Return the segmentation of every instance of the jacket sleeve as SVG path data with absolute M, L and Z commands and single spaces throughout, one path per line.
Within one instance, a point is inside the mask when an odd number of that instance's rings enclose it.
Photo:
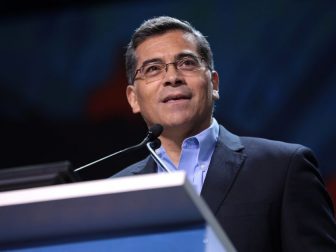
M 326 190 L 322 179 L 317 167 L 317 162 L 312 152 L 306 148 L 300 145 L 295 151 L 292 156 L 288 165 L 288 169 L 285 182 L 281 210 L 281 237 L 282 251 L 336 251 L 336 227 L 333 210 L 332 202 Z

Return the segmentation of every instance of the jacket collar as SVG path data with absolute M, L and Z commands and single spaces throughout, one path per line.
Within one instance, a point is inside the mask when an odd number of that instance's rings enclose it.
M 233 184 L 242 165 L 246 157 L 246 156 L 242 151 L 244 147 L 241 142 L 239 137 L 231 133 L 222 126 L 220 126 L 219 136 L 216 147 L 211 160 L 207 174 L 201 193 L 201 195 L 207 203 L 211 210 L 216 213 L 219 207 L 225 199 L 230 189 Z
M 201 193 L 201 195 L 207 203 L 211 210 L 215 213 L 225 199 L 232 186 L 243 163 L 247 156 L 243 152 L 244 147 L 241 142 L 239 137 L 233 134 L 220 125 L 219 132 L 219 137 L 212 157 L 204 184 Z M 138 164 L 133 171 L 134 174 L 140 174 L 157 173 L 157 167 L 155 161 L 149 156 L 144 160 L 138 163 Z

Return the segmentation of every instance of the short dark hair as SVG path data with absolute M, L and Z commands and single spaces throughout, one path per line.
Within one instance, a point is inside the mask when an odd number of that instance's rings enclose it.
M 135 30 L 130 42 L 127 47 L 125 58 L 126 60 L 126 72 L 128 84 L 132 84 L 134 75 L 136 70 L 137 60 L 135 55 L 135 51 L 138 46 L 143 42 L 150 37 L 157 35 L 161 35 L 169 31 L 176 30 L 180 30 L 192 34 L 195 38 L 197 43 L 198 51 L 199 55 L 203 58 L 211 69 L 214 69 L 213 57 L 210 45 L 206 38 L 188 22 L 167 16 L 160 16 L 148 20 L 143 23 L 139 28 Z

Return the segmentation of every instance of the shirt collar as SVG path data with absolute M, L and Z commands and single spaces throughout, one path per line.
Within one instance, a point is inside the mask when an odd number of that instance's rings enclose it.
M 194 136 L 187 138 L 183 141 L 182 146 L 184 146 L 189 145 L 187 146 L 193 145 L 200 148 L 198 160 L 202 162 L 206 161 L 213 152 L 218 138 L 219 132 L 219 125 L 215 118 L 212 118 L 212 121 L 211 126 Z M 156 150 L 157 155 L 161 155 L 166 152 L 162 146 L 160 148 Z
M 212 122 L 209 128 L 208 128 L 204 130 L 198 134 L 190 138 L 196 138 L 199 144 L 200 149 L 199 154 L 198 160 L 201 162 L 204 162 L 209 159 L 209 157 L 213 152 L 218 138 L 219 132 L 219 126 L 215 118 L 212 118 Z

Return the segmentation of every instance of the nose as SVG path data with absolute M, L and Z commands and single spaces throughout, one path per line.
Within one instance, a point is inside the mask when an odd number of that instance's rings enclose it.
M 177 68 L 175 64 L 173 63 L 167 63 L 166 66 L 164 80 L 164 85 L 171 85 L 175 86 L 180 85 L 184 83 L 184 79 L 183 76 Z

